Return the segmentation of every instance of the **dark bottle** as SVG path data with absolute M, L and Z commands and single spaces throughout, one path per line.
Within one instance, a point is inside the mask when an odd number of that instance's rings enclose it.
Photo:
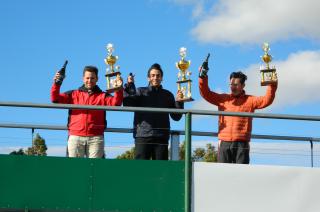
M 66 60 L 64 64 L 60 70 L 58 72 L 60 75 L 61 76 L 57 79 L 56 79 L 55 83 L 61 85 L 65 77 L 65 73 L 66 67 L 68 63 L 68 60 Z
M 199 77 L 202 78 L 206 77 L 207 75 L 208 70 L 209 72 L 208 62 L 209 56 L 210 58 L 210 53 L 208 53 L 208 54 L 205 61 L 203 62 L 201 68 L 200 67 Z

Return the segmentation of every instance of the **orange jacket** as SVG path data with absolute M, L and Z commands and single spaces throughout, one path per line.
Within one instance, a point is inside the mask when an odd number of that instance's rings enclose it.
M 230 94 L 220 94 L 210 91 L 208 84 L 208 77 L 204 78 L 199 78 L 199 88 L 201 96 L 207 101 L 217 106 L 219 111 L 240 112 L 253 112 L 257 109 L 261 109 L 266 107 L 270 105 L 274 101 L 277 85 L 269 85 L 266 92 L 265 96 L 256 97 L 258 96 L 245 95 L 245 91 L 241 96 L 236 97 Z M 252 117 L 220 116 L 219 117 L 219 124 L 218 139 L 225 141 L 245 141 L 249 142 L 251 137 L 252 125 Z

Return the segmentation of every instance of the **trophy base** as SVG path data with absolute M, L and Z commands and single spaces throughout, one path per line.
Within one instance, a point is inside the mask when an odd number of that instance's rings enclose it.
M 273 85 L 277 84 L 277 81 L 263 81 L 262 83 L 261 81 L 261 86 Z
M 112 93 L 121 89 L 122 89 L 122 86 L 118 86 L 120 87 L 115 87 L 108 89 L 106 89 L 107 94 L 108 93 Z
M 179 80 L 175 83 L 179 83 L 177 84 L 181 83 L 192 82 L 192 80 L 188 79 L 184 80 Z
M 118 71 L 114 72 L 107 73 L 106 72 L 105 77 L 111 77 L 119 75 L 120 75 L 122 74 Z
M 192 98 L 183 98 L 185 99 L 175 100 L 178 102 L 190 102 L 195 100 Z
M 260 70 L 261 76 L 261 86 L 263 86 L 277 84 L 277 78 L 276 69 L 262 69 L 264 70 Z
M 274 68 L 271 69 L 271 68 L 267 69 L 261 69 L 260 72 L 276 72 L 276 69 Z

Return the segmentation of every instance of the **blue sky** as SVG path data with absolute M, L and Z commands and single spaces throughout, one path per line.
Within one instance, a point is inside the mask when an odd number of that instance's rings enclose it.
M 137 86 L 143 86 L 147 84 L 146 72 L 149 66 L 156 62 L 162 65 L 164 72 L 163 86 L 175 93 L 177 72 L 175 64 L 179 59 L 179 47 L 187 47 L 187 57 L 191 62 L 193 96 L 196 101 L 185 104 L 185 108 L 213 110 L 218 108 L 209 105 L 200 97 L 197 84 L 197 69 L 209 51 L 212 55 L 210 61 L 209 84 L 212 90 L 229 93 L 228 76 L 232 71 L 243 70 L 248 76 L 246 90 L 248 94 L 262 95 L 266 89 L 259 84 L 259 68 L 262 64 L 260 57 L 263 53 L 261 49 L 262 42 L 269 41 L 274 59 L 272 63 L 277 69 L 280 83 L 276 99 L 272 106 L 264 110 L 255 112 L 289 114 L 320 115 L 319 109 L 320 97 L 318 90 L 320 75 L 320 28 L 318 28 L 320 3 L 315 0 L 286 0 L 280 1 L 232 0 L 216 1 L 194 0 L 164 0 L 112 1 L 92 0 L 47 1 L 33 0 L 28 1 L 4 0 L 0 3 L 1 12 L 0 17 L 1 40 L 0 63 L 4 77 L 2 83 L 4 92 L 0 94 L 0 101 L 9 101 L 43 103 L 50 103 L 49 93 L 55 71 L 61 67 L 65 59 L 68 59 L 67 76 L 62 87 L 62 91 L 74 89 L 81 85 L 82 68 L 86 65 L 96 65 L 99 69 L 99 86 L 105 90 L 105 81 L 104 74 L 106 67 L 104 60 L 107 54 L 106 47 L 107 43 L 113 43 L 115 47 L 114 54 L 119 56 L 118 64 L 124 77 L 131 72 L 135 73 Z M 253 141 L 251 158 L 253 164 L 271 164 L 309 166 L 309 144 L 280 141 L 260 141 Z M 11 108 L 0 107 L 0 122 L 66 125 L 67 110 Z M 319 137 L 320 124 L 316 122 L 255 119 L 253 133 L 262 134 Z M 0 152 L 5 153 L 15 148 L 29 146 L 31 138 L 30 130 L 0 128 Z M 131 135 L 107 133 L 106 138 L 107 154 L 113 158 L 116 152 L 126 150 L 133 142 Z M 63 155 L 66 142 L 66 132 L 60 132 L 37 130 L 47 140 L 50 155 Z M 132 128 L 132 113 L 108 112 L 108 127 Z M 217 131 L 217 117 L 202 117 L 193 118 L 193 130 Z M 202 146 L 208 142 L 215 142 L 217 138 L 206 138 L 194 137 L 194 146 Z M 318 145 L 315 145 L 315 165 L 319 167 L 320 151 Z M 177 123 L 172 121 L 172 129 L 184 129 L 184 119 Z

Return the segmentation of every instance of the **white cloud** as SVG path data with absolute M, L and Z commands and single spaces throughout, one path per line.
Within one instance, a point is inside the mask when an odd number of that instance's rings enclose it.
M 66 146 L 48 146 L 47 155 L 50 156 L 62 156 L 62 157 L 66 156 Z
M 320 72 L 320 51 L 302 51 L 296 53 L 290 54 L 285 61 L 278 61 L 272 62 L 276 67 L 277 69 L 279 84 L 275 100 L 272 107 L 283 107 L 295 105 L 310 103 L 320 101 L 320 95 L 316 94 L 319 88 Z M 246 89 L 249 94 L 258 95 L 264 95 L 266 87 L 260 85 L 260 77 L 259 70 L 260 64 L 255 64 L 249 66 L 245 71 L 248 77 L 248 80 L 246 84 Z
M 17 151 L 22 148 L 22 149 L 26 148 L 22 146 L 1 146 L 0 150 L 0 154 L 8 154 L 13 151 Z
M 127 151 L 128 151 L 134 146 L 130 144 L 130 145 L 113 146 L 106 146 L 105 149 L 105 153 L 107 158 L 115 158 L 120 155 L 126 152 Z
M 282 141 L 282 142 L 270 140 L 265 140 L 257 139 L 252 139 L 250 143 L 250 145 L 251 153 L 260 154 L 284 154 L 282 155 L 289 154 L 310 154 L 310 144 L 309 142 L 299 141 Z M 194 139 L 192 144 L 192 148 L 202 148 L 206 147 L 207 144 L 213 144 L 217 149 L 218 143 L 218 139 L 216 138 L 210 138 L 207 140 L 200 139 L 198 140 Z M 320 152 L 320 146 L 317 142 L 314 146 L 314 151 L 319 152 Z
M 320 39 L 320 29 L 318 26 L 320 19 L 319 10 L 320 12 L 320 1 L 316 0 L 280 0 L 282 1 L 274 0 L 263 1 L 251 0 L 219 0 L 212 8 L 210 12 L 200 20 L 197 26 L 192 29 L 192 33 L 196 38 L 202 42 L 215 43 L 230 43 L 238 44 L 261 43 L 265 41 L 271 42 L 293 38 L 307 38 Z M 200 6 L 196 6 L 195 8 L 199 7 L 203 8 L 203 1 Z M 177 0 L 176 2 L 191 2 L 187 1 Z
M 193 103 L 192 104 L 192 109 L 199 110 L 212 110 L 216 111 L 218 109 L 217 106 L 214 105 L 208 102 L 202 98 L 198 100 L 197 100 Z
M 66 154 L 66 146 L 48 146 L 47 155 L 50 156 L 65 156 Z M 28 149 L 29 146 L 1 146 L 0 149 L 0 154 L 8 154 L 13 151 L 17 151 L 22 148 L 24 150 Z

